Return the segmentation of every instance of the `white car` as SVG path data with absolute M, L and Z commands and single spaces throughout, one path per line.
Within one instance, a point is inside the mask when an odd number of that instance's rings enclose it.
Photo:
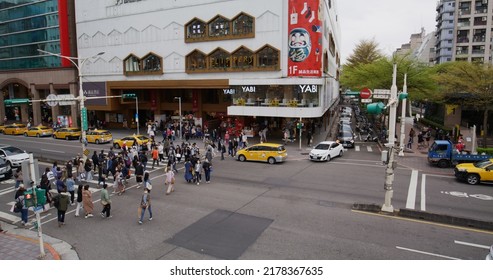
M 311 151 L 309 155 L 309 159 L 313 161 L 329 161 L 333 158 L 342 156 L 344 152 L 344 150 L 343 146 L 339 142 L 333 141 L 325 141 L 318 143 Z
M 16 147 L 12 146 L 1 146 L 0 149 L 0 157 L 5 159 L 10 166 L 13 167 L 17 167 L 21 166 L 22 162 L 28 160 L 29 160 L 29 154 L 28 154 L 24 151 Z

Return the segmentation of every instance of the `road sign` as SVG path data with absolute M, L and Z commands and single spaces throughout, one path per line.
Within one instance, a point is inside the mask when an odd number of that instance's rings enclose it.
M 372 93 L 370 89 L 366 88 L 363 88 L 360 92 L 360 98 L 362 99 L 366 99 L 370 98 Z
M 58 101 L 58 105 L 62 106 L 75 105 L 76 103 L 76 101 L 74 95 L 70 94 L 60 94 L 56 96 Z
M 384 94 L 373 94 L 373 96 L 371 96 L 375 99 L 389 99 L 390 95 Z
M 30 100 L 26 98 L 22 98 L 20 99 L 6 99 L 4 100 L 4 104 L 7 106 L 11 106 L 23 104 L 27 104 L 31 101 Z
M 372 101 L 373 103 L 372 98 L 367 98 L 369 99 L 363 99 L 362 98 L 361 103 L 372 103 Z
M 58 103 L 57 96 L 54 94 L 49 94 L 46 98 L 47 101 L 46 102 L 49 106 L 53 107 L 57 105 L 58 105 Z
M 86 157 L 89 156 L 90 151 L 87 149 L 86 148 L 83 152 L 83 153 Z
M 87 110 L 86 108 L 82 108 L 81 111 L 82 126 L 82 130 L 88 130 L 88 125 L 87 114 Z

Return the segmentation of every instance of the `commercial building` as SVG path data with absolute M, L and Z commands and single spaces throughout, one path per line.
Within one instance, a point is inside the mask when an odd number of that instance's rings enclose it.
M 70 62 L 51 56 L 42 55 L 36 50 L 40 49 L 69 56 L 76 56 L 76 38 L 71 35 L 75 35 L 74 1 L 60 1 L 56 0 L 36 1 L 22 1 L 2 0 L 0 5 L 0 75 L 0 122 L 22 122 L 27 123 L 31 116 L 33 123 L 48 122 L 59 117 L 65 121 L 77 118 L 77 109 L 76 105 L 50 107 L 46 103 L 20 104 L 5 105 L 5 100 L 26 98 L 33 99 L 43 99 L 50 94 L 68 94 L 77 90 L 77 72 L 71 67 Z
M 177 118 L 179 107 L 177 97 L 181 99 L 183 115 L 194 119 L 196 123 L 213 126 L 228 119 L 228 126 L 249 126 L 262 122 L 275 129 L 281 127 L 286 118 L 318 118 L 328 125 L 329 109 L 336 102 L 339 92 L 339 41 L 340 33 L 334 1 L 315 0 L 301 1 L 270 0 L 231 1 L 207 0 L 171 1 L 109 1 L 76 1 L 78 49 L 80 57 L 89 57 L 104 50 L 104 55 L 96 60 L 88 62 L 82 72 L 89 81 L 83 82 L 87 96 L 115 96 L 131 93 L 137 94 L 139 102 L 139 122 Z M 131 123 L 135 121 L 134 99 L 94 99 L 87 107 L 93 113 L 92 117 L 105 120 L 109 125 L 119 125 L 125 119 Z

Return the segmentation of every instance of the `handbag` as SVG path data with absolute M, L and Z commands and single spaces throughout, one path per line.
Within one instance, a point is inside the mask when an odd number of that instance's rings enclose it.
M 21 212 L 21 211 L 23 207 L 23 205 L 21 201 L 19 200 L 15 203 L 13 211 L 15 212 L 13 213 L 17 213 Z
M 171 180 L 171 184 L 175 184 L 175 179 L 174 176 Z

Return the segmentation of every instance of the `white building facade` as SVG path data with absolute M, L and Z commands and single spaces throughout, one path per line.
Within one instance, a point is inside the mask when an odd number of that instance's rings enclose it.
M 325 0 L 296 1 L 292 0 L 186 0 L 174 1 L 152 0 L 133 1 L 119 0 L 76 0 L 75 6 L 78 49 L 78 57 L 90 57 L 104 51 L 102 56 L 87 61 L 82 69 L 85 96 L 107 97 L 135 93 L 139 99 L 139 117 L 140 121 L 176 116 L 178 108 L 177 98 L 181 99 L 183 112 L 205 122 L 227 116 L 242 118 L 248 123 L 248 118 L 321 118 L 326 125 L 330 115 L 329 111 L 339 98 L 340 32 L 335 1 Z M 119 124 L 124 119 L 135 119 L 134 101 L 118 98 L 87 100 L 87 107 L 92 113 L 90 118 L 104 119 L 109 123 Z

